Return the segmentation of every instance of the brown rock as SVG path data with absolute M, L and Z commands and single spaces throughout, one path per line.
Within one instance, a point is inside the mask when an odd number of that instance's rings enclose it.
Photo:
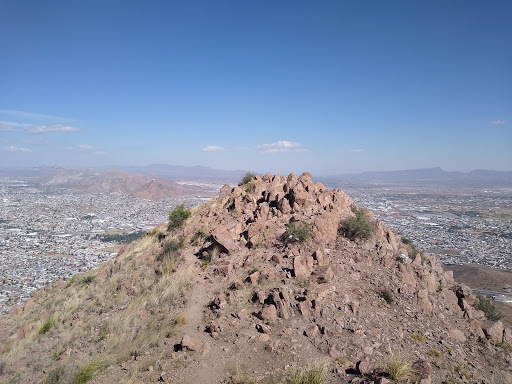
M 485 338 L 485 335 L 482 329 L 481 323 L 476 319 L 472 319 L 470 323 L 470 331 L 474 333 L 477 336 L 483 338 Z
M 272 322 L 277 320 L 277 310 L 275 305 L 271 304 L 265 306 L 258 312 L 257 317 L 262 320 L 265 321 L 272 321 Z
M 326 266 L 318 268 L 313 272 L 312 277 L 319 283 L 327 283 L 333 280 L 334 276 L 334 272 L 330 266 Z
M 185 335 L 184 335 L 181 342 L 181 348 L 182 350 L 193 351 L 201 351 L 203 346 L 203 344 L 199 341 L 190 337 L 191 336 Z
M 483 330 L 487 338 L 487 339 L 491 340 L 494 344 L 501 344 L 503 341 L 503 333 L 504 329 L 503 324 L 500 320 L 498 320 L 490 326 L 485 328 L 483 328 Z
M 10 313 L 12 316 L 16 316 L 22 313 L 23 311 L 23 307 L 20 305 L 15 305 L 13 306 L 12 307 Z
M 249 279 L 252 285 L 256 285 L 258 282 L 258 278 L 260 277 L 260 273 L 259 271 L 255 271 L 255 272 L 250 275 L 249 274 Z
M 466 338 L 463 332 L 458 329 L 450 329 L 449 332 L 449 336 L 456 340 L 460 341 L 461 342 L 465 342 L 466 340 Z
M 324 255 L 322 250 L 321 249 L 317 249 L 313 254 L 313 258 L 316 262 L 319 267 L 325 266 L 324 265 Z
M 307 327 L 304 331 L 304 335 L 311 338 L 315 338 L 318 334 L 319 330 L 317 325 L 315 324 L 311 324 L 311 325 Z
M 226 198 L 231 194 L 232 187 L 227 184 L 225 184 L 220 190 L 218 195 L 220 200 L 222 201 Z
M 25 322 L 18 330 L 18 332 L 17 334 L 19 339 L 23 339 L 27 337 L 30 333 L 30 324 L 29 322 Z
M 293 259 L 293 263 L 294 275 L 296 277 L 303 277 L 309 275 L 308 271 L 305 258 L 302 256 L 297 256 Z
M 512 329 L 508 327 L 504 329 L 503 336 L 503 342 L 509 344 L 507 345 L 512 346 Z
M 356 366 L 356 369 L 360 375 L 366 375 L 371 373 L 370 364 L 370 363 L 366 358 L 365 360 L 359 361 Z
M 218 225 L 212 233 L 212 235 L 216 243 L 226 250 L 229 253 L 235 252 L 238 248 L 233 238 L 233 237 L 223 225 Z

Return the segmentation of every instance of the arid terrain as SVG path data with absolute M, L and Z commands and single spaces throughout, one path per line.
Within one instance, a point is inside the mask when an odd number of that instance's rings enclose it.
M 240 187 L 224 186 L 217 197 L 188 211 L 181 206 L 172 211 L 167 225 L 157 226 L 141 239 L 121 249 L 115 259 L 67 281 L 60 281 L 36 293 L 23 307 L 18 306 L 0 321 L 0 381 L 14 383 L 151 383 L 292 383 L 295 378 L 315 375 L 327 383 L 483 383 L 504 384 L 512 382 L 512 330 L 501 322 L 487 320 L 470 288 L 455 281 L 451 271 L 444 271 L 437 257 L 417 253 L 382 224 L 373 219 L 372 212 L 360 209 L 342 190 L 329 190 L 306 173 L 248 178 Z

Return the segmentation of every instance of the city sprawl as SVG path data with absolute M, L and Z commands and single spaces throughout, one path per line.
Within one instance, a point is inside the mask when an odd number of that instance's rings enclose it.
M 152 227 L 167 220 L 168 212 L 181 203 L 188 207 L 200 204 L 208 199 L 201 197 L 171 198 L 153 201 L 121 195 L 97 194 L 79 194 L 60 189 L 46 188 L 13 178 L 1 178 L 0 186 L 0 313 L 6 312 L 11 305 L 23 303 L 33 291 L 62 278 L 67 279 L 76 273 L 86 271 L 115 256 L 118 243 L 101 239 L 105 234 L 148 231 Z M 402 187 L 362 186 L 347 186 L 344 190 L 360 205 L 372 211 L 375 218 L 383 222 L 396 233 L 413 241 L 418 249 L 435 254 L 446 264 L 476 263 L 512 271 L 512 210 L 511 205 L 512 189 L 476 189 L 468 188 L 464 190 Z

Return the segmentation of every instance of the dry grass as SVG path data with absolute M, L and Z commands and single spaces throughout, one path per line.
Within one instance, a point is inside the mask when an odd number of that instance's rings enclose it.
M 324 384 L 327 382 L 328 374 L 328 370 L 326 364 L 315 364 L 307 367 L 295 370 L 289 373 L 286 378 L 284 384 Z
M 386 362 L 384 368 L 384 370 L 392 380 L 398 380 L 396 381 L 406 380 L 414 376 L 414 370 L 411 365 L 402 354 L 392 354 Z

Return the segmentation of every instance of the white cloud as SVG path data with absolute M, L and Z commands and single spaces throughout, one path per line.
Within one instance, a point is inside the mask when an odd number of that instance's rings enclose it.
M 8 132 L 12 132 L 17 130 L 17 128 L 25 128 L 29 126 L 29 124 L 20 123 L 16 122 L 8 121 L 0 121 L 0 131 Z
M 21 152 L 25 153 L 32 152 L 32 150 L 28 148 L 18 147 L 11 145 L 9 146 L 3 147 L 4 152 L 5 151 L 12 152 Z
M 352 153 L 359 153 L 364 152 L 364 149 L 349 149 L 348 151 Z
M 304 148 L 302 143 L 286 141 L 282 140 L 283 141 L 278 141 L 273 143 L 267 144 L 258 145 L 257 148 L 262 150 L 262 153 L 268 153 L 291 152 L 306 152 L 310 150 Z
M 206 146 L 200 150 L 203 151 L 208 152 L 221 151 L 225 150 L 225 148 L 218 146 L 212 145 L 210 146 Z
M 95 149 L 96 148 L 91 145 L 87 144 L 80 144 L 76 146 L 76 149 L 83 151 L 91 151 Z
M 491 121 L 491 124 L 496 125 L 501 125 L 505 124 L 505 120 L 494 120 L 496 121 Z
M 33 125 L 26 127 L 25 126 L 25 131 L 31 134 L 42 134 L 58 132 L 75 132 L 80 130 L 79 128 L 57 124 L 58 125 L 45 126 L 47 125 Z
M 4 115 L 11 116 L 22 119 L 31 120 L 41 120 L 62 121 L 73 121 L 72 119 L 56 116 L 44 114 L 30 112 L 14 110 L 0 110 L 0 115 Z
M 104 156 L 110 156 L 110 153 L 103 151 L 95 151 L 94 153 L 95 155 Z

